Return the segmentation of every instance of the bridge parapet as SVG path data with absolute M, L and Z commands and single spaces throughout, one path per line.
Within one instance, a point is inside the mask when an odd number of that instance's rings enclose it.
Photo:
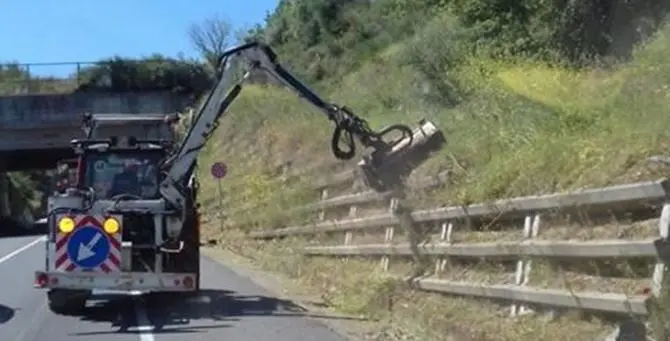
M 81 126 L 83 113 L 148 114 L 180 112 L 189 104 L 189 96 L 166 91 L 165 92 L 123 93 L 86 92 L 66 94 L 0 96 L 0 170 L 34 169 L 54 166 L 57 160 L 73 156 L 70 141 L 76 138 L 83 138 L 84 134 Z
M 54 126 L 79 126 L 82 114 L 86 112 L 97 113 L 120 113 L 124 114 L 161 113 L 159 112 L 172 113 L 182 110 L 188 103 L 188 96 L 167 92 L 131 93 L 110 93 L 82 92 L 81 93 L 7 96 L 0 97 L 0 130 L 48 128 Z

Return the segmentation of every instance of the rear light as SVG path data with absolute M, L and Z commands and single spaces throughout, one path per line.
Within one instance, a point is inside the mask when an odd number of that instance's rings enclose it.
M 46 287 L 49 281 L 49 278 L 47 274 L 45 273 L 38 273 L 36 276 L 34 285 L 39 288 L 43 288 Z
M 183 286 L 188 289 L 194 288 L 193 287 L 194 285 L 193 278 L 189 276 L 186 276 L 183 280 Z

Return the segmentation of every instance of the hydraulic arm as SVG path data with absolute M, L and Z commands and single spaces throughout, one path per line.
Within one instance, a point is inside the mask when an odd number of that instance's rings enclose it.
M 356 153 L 355 138 L 366 148 L 372 148 L 370 162 L 374 164 L 383 162 L 383 157 L 392 150 L 396 152 L 398 148 L 410 146 L 416 133 L 406 125 L 393 125 L 379 131 L 373 131 L 366 121 L 356 115 L 348 108 L 325 101 L 292 75 L 280 64 L 276 55 L 270 47 L 261 43 L 253 42 L 230 49 L 223 54 L 219 62 L 218 81 L 199 109 L 189 130 L 178 150 L 170 160 L 167 175 L 161 185 L 161 194 L 174 208 L 181 209 L 185 200 L 185 190 L 194 167 L 198 153 L 217 126 L 218 121 L 232 102 L 240 93 L 244 82 L 254 69 L 261 69 L 283 83 L 320 110 L 334 123 L 334 130 L 331 142 L 332 152 L 336 158 L 345 160 L 353 158 Z M 239 69 L 235 68 L 241 60 L 247 62 L 244 75 L 236 80 Z M 392 132 L 399 133 L 401 137 L 389 142 L 383 139 Z M 343 138 L 346 144 L 344 148 L 340 145 Z

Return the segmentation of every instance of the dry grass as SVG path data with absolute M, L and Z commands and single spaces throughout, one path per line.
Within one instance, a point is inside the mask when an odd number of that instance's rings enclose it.
M 452 173 L 452 185 L 426 193 L 414 193 L 412 204 L 418 208 L 470 203 L 505 197 L 566 191 L 573 189 L 659 178 L 668 174 L 667 170 L 649 168 L 643 160 L 650 155 L 664 154 L 670 144 L 668 109 L 670 105 L 670 65 L 668 61 L 670 26 L 637 54 L 633 62 L 612 71 L 584 71 L 579 73 L 535 65 L 503 65 L 490 61 L 474 60 L 447 77 L 457 77 L 473 91 L 466 101 L 453 108 L 432 104 L 416 91 L 423 79 L 412 68 L 397 61 L 403 44 L 396 45 L 344 80 L 331 95 L 344 99 L 377 126 L 397 120 L 408 123 L 420 117 L 429 117 L 445 130 L 449 145 L 416 172 L 429 175 L 448 169 Z M 377 317 L 385 340 L 579 340 L 600 338 L 613 327 L 603 320 L 573 312 L 548 323 L 543 314 L 509 318 L 509 306 L 450 296 L 416 292 L 393 281 L 379 268 L 379 260 L 307 258 L 300 255 L 300 247 L 308 244 L 341 243 L 343 236 L 321 236 L 264 242 L 244 240 L 243 232 L 258 228 L 274 228 L 315 219 L 315 215 L 290 216 L 289 208 L 317 200 L 320 195 L 307 186 L 307 176 L 289 178 L 287 173 L 321 165 L 308 176 L 325 177 L 336 173 L 328 148 L 328 122 L 305 104 L 281 90 L 249 87 L 234 106 L 201 161 L 203 165 L 222 160 L 229 164 L 229 177 L 223 180 L 226 215 L 223 231 L 216 220 L 217 184 L 204 173 L 202 199 L 211 228 L 206 230 L 207 237 L 218 238 L 226 248 L 251 259 L 262 267 L 288 275 L 306 291 L 316 292 L 339 311 Z M 580 290 L 634 293 L 649 282 L 649 262 L 581 263 L 578 267 L 569 264 L 534 261 L 530 281 L 535 286 Z M 610 238 L 640 239 L 657 235 L 656 221 L 632 222 L 614 219 L 595 225 L 583 222 L 552 223 L 541 228 L 538 238 L 587 240 Z M 441 278 L 493 283 L 512 283 L 515 263 L 451 260 Z M 456 243 L 508 240 L 520 240 L 522 224 L 515 229 L 474 231 L 458 228 L 453 237 Z M 391 273 L 406 274 L 417 267 L 405 260 L 391 259 Z M 355 234 L 353 243 L 382 242 L 382 234 Z M 383 207 L 358 209 L 359 217 Z M 331 220 L 348 214 L 347 209 L 331 214 Z
M 251 259 L 262 268 L 289 276 L 300 288 L 321 298 L 330 307 L 340 312 L 364 316 L 378 321 L 379 332 L 383 334 L 382 340 L 448 340 L 471 341 L 506 340 L 557 340 L 592 339 L 603 335 L 612 329 L 606 322 L 575 313 L 570 313 L 548 323 L 544 315 L 509 317 L 509 304 L 496 305 L 491 302 L 415 291 L 390 279 L 379 269 L 379 260 L 332 259 L 303 257 L 296 251 L 309 242 L 302 239 L 285 240 L 281 242 L 255 242 L 225 233 L 224 247 Z M 485 263 L 472 265 L 447 267 L 445 279 L 495 283 L 511 283 L 514 279 L 508 269 Z M 394 258 L 391 262 L 391 273 L 407 274 L 412 266 L 406 261 Z
M 548 340 L 595 339 L 614 329 L 610 322 L 577 312 L 569 312 L 550 322 L 544 313 L 513 318 L 509 317 L 510 303 L 500 303 L 415 291 L 402 284 L 389 279 L 388 275 L 409 275 L 415 267 L 407 258 L 392 258 L 389 273 L 381 271 L 378 259 L 344 259 L 308 258 L 301 255 L 299 251 L 305 244 L 334 245 L 343 243 L 343 235 L 317 236 L 263 242 L 246 239 L 241 231 L 227 231 L 206 236 L 221 240 L 223 247 L 249 258 L 265 269 L 287 275 L 304 290 L 319 296 L 330 307 L 342 312 L 376 319 L 384 340 L 458 340 L 462 341 L 487 340 L 529 340 L 538 338 Z M 648 285 L 651 274 L 650 262 L 636 263 L 614 262 L 610 263 L 583 262 L 576 266 L 572 263 L 549 263 L 535 260 L 533 264 L 529 286 L 563 289 L 575 291 L 615 292 L 635 294 Z M 459 259 L 449 259 L 446 268 L 438 275 L 442 279 L 492 284 L 513 284 L 516 262 L 507 262 Z M 546 226 L 541 235 L 545 238 L 586 240 L 617 237 L 611 225 L 592 227 L 575 224 L 571 226 Z M 454 243 L 481 242 L 494 240 L 519 241 L 522 229 L 504 231 L 488 232 L 454 231 Z M 636 231 L 630 238 L 637 239 L 656 236 L 657 221 L 651 220 L 628 225 Z M 383 231 L 353 234 L 354 244 L 383 243 Z M 406 241 L 402 233 L 397 233 L 396 242 Z M 439 237 L 431 234 L 432 241 Z

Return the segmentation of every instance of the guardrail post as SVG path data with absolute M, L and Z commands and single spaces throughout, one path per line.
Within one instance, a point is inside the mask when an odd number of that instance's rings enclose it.
M 344 244 L 349 246 L 352 242 L 353 238 L 353 231 L 349 230 L 345 232 L 345 237 Z M 357 214 L 357 206 L 352 204 L 349 208 L 349 215 L 348 213 L 349 218 L 354 218 Z
M 325 220 L 325 208 L 321 208 L 318 213 L 318 219 L 321 221 Z M 323 189 L 321 192 L 321 198 L 322 202 L 323 200 L 327 199 L 328 195 L 328 189 Z
M 392 225 L 385 228 L 385 232 L 384 243 L 388 245 L 393 243 L 394 234 L 395 226 Z M 389 204 L 389 213 L 393 213 L 397 210 L 398 202 L 398 198 L 391 198 Z M 382 257 L 381 262 L 381 266 L 384 272 L 389 270 L 389 257 L 390 256 L 386 255 Z
M 440 245 L 445 243 L 451 245 L 452 243 L 452 236 L 454 224 L 450 221 L 441 223 Z M 440 256 L 436 263 L 435 274 L 438 275 L 443 272 L 446 266 L 447 262 L 447 257 Z
M 664 283 L 667 279 L 665 273 L 668 269 L 665 263 L 666 257 L 660 257 L 655 265 L 652 277 L 651 293 L 653 297 L 654 307 L 652 311 L 652 327 L 654 335 L 658 340 L 666 339 L 670 332 L 667 320 L 668 312 L 668 308 L 664 301 L 668 299 L 668 295 L 667 288 L 664 288 Z M 663 207 L 659 221 L 659 233 L 664 242 L 670 239 L 670 204 L 666 203 Z
M 82 85 L 81 76 L 81 63 L 77 62 L 76 65 L 76 82 L 77 87 L 81 86 Z
M 535 214 L 528 214 L 525 218 L 524 223 L 524 227 L 522 241 L 537 237 L 539 231 L 540 221 L 540 216 Z M 515 284 L 521 286 L 526 286 L 529 280 L 532 262 L 531 260 L 518 259 L 516 269 Z M 531 309 L 524 305 L 513 303 L 511 307 L 511 316 L 516 316 L 519 314 L 533 313 Z
M 663 259 L 659 259 L 655 265 L 655 266 L 652 278 L 652 286 L 651 290 L 653 295 L 656 297 L 660 296 L 662 292 L 662 288 L 666 266 Z M 662 239 L 667 240 L 670 236 L 670 204 L 665 204 L 662 209 L 662 211 L 659 223 L 659 234 Z
M 30 64 L 26 64 L 26 69 L 25 71 L 27 75 L 26 83 L 24 88 L 22 89 L 21 93 L 24 93 L 29 94 L 34 91 L 33 87 L 33 83 L 32 79 L 31 72 Z

